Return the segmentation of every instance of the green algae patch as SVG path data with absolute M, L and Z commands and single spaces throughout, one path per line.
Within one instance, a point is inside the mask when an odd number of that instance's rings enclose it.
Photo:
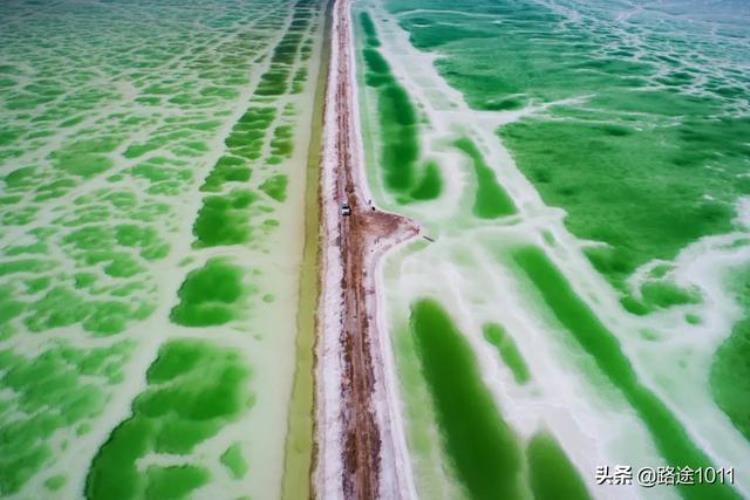
M 410 324 L 422 370 L 433 400 L 445 451 L 471 498 L 478 499 L 517 498 L 524 496 L 523 471 L 523 457 L 517 439 L 512 430 L 503 420 L 488 389 L 484 386 L 470 346 L 438 302 L 423 298 L 412 305 Z
M 553 436 L 545 432 L 540 432 L 533 436 L 527 447 L 526 452 L 531 487 L 535 500 L 588 500 L 592 498 L 587 489 L 578 471 Z
M 208 470 L 190 463 L 178 466 L 151 466 L 145 471 L 139 470 L 137 461 L 153 453 L 166 453 L 185 456 L 186 462 L 196 445 L 215 435 L 223 426 L 239 417 L 251 407 L 254 399 L 248 391 L 249 369 L 237 352 L 200 340 L 173 340 L 162 346 L 157 358 L 147 371 L 146 377 L 148 386 L 133 402 L 131 416 L 118 425 L 93 460 L 86 483 L 86 497 L 90 499 L 122 500 L 140 498 L 184 498 L 209 479 Z
M 442 179 L 440 169 L 437 163 L 432 161 L 426 163 L 424 170 L 424 175 L 419 183 L 409 195 L 416 201 L 424 201 L 437 199 L 442 191 Z
M 237 318 L 241 304 L 246 292 L 243 282 L 243 272 L 241 268 L 220 258 L 212 258 L 204 266 L 189 273 L 178 291 L 179 304 L 174 307 L 170 314 L 171 321 L 182 326 L 199 327 L 212 326 L 225 324 Z
M 615 337 L 599 320 L 584 302 L 579 298 L 565 278 L 542 250 L 536 247 L 521 247 L 511 251 L 511 257 L 541 296 L 543 301 L 557 320 L 594 361 L 599 369 L 622 393 L 642 420 L 649 432 L 657 448 L 668 462 L 674 467 L 711 467 L 712 463 L 702 450 L 694 444 L 682 425 L 658 397 L 642 385 Z M 740 498 L 729 485 L 717 484 L 679 486 L 680 492 L 686 499 L 711 498 L 719 499 Z
M 253 106 L 246 111 L 233 128 L 232 131 L 225 141 L 230 153 L 235 156 L 249 160 L 258 160 L 262 155 L 262 151 L 268 131 L 276 115 L 276 108 L 272 107 L 260 107 Z
M 293 137 L 293 130 L 291 126 L 286 125 L 277 127 L 274 131 L 273 138 L 270 144 L 271 154 L 289 159 L 292 155 L 294 146 Z
M 149 222 L 160 208 L 153 206 L 134 207 L 135 201 L 121 192 L 102 190 L 88 195 L 76 197 L 70 205 L 72 210 L 68 215 L 55 221 L 56 229 L 37 229 L 33 231 L 36 243 L 10 248 L 11 253 L 26 254 L 47 253 L 50 237 L 62 228 L 61 237 L 56 243 L 63 255 L 73 261 L 73 271 L 53 274 L 47 272 L 59 268 L 60 261 L 49 259 L 42 262 L 36 259 L 8 260 L 0 264 L 0 275 L 10 272 L 34 273 L 26 282 L 38 285 L 38 295 L 31 297 L 26 307 L 29 312 L 23 321 L 29 330 L 36 332 L 80 323 L 86 331 L 106 335 L 120 333 L 131 321 L 145 318 L 153 311 L 151 278 L 146 272 L 148 263 L 165 258 L 169 251 L 169 245 Z M 118 224 L 105 223 L 112 215 L 112 208 L 134 216 L 134 222 Z
M 530 380 L 530 376 L 528 368 L 512 337 L 508 335 L 504 328 L 500 325 L 492 323 L 484 325 L 482 329 L 484 338 L 494 346 L 503 361 L 512 371 L 515 381 L 519 384 L 525 384 Z
M 220 462 L 226 467 L 230 474 L 235 479 L 240 479 L 244 477 L 248 470 L 248 465 L 243 455 L 240 443 L 234 443 L 221 455 Z
M 31 187 L 35 181 L 39 179 L 39 175 L 36 168 L 32 166 L 27 166 L 25 167 L 17 168 L 6 175 L 3 179 L 6 185 L 6 187 L 10 189 Z
M 655 258 L 673 259 L 682 248 L 704 236 L 731 232 L 734 213 L 731 202 L 743 192 L 736 174 L 747 169 L 747 163 L 735 158 L 701 158 L 701 153 L 695 151 L 695 144 L 672 126 L 654 126 L 658 122 L 667 120 L 667 116 L 655 116 L 640 126 L 643 130 L 622 136 L 612 135 L 610 129 L 579 122 L 567 119 L 551 121 L 528 120 L 506 126 L 499 131 L 503 141 L 508 145 L 519 168 L 534 184 L 547 204 L 563 208 L 567 214 L 565 222 L 569 230 L 579 238 L 606 242 L 608 247 L 588 249 L 587 255 L 596 268 L 621 290 L 625 289 L 625 280 L 638 267 Z M 727 140 L 717 137 L 714 145 L 703 144 L 718 152 L 727 148 Z M 674 163 L 674 151 L 686 151 L 685 164 Z M 722 163 L 721 171 L 705 167 L 713 160 Z M 699 112 L 678 104 L 687 112 Z M 724 138 L 733 134 L 727 129 Z
M 111 168 L 115 164 L 107 157 L 102 155 L 88 154 L 80 154 L 76 155 L 62 154 L 57 159 L 58 167 L 64 171 L 77 176 L 88 178 L 102 173 Z
M 714 38 L 702 32 L 690 41 L 681 36 L 694 12 L 683 11 L 684 20 L 666 19 L 667 10 L 657 7 L 653 15 L 634 22 L 642 36 L 634 47 L 628 30 L 620 30 L 605 8 L 577 3 L 572 10 L 592 21 L 568 23 L 570 14 L 537 2 L 500 0 L 471 2 L 477 16 L 458 16 L 459 7 L 437 0 L 427 0 L 415 12 L 404 2 L 389 2 L 388 9 L 398 13 L 398 24 L 408 32 L 410 44 L 435 56 L 435 65 L 442 77 L 463 96 L 472 109 L 499 111 L 574 98 L 582 101 L 566 102 L 502 125 L 498 132 L 518 167 L 538 191 L 546 204 L 564 209 L 566 227 L 578 238 L 607 243 L 606 248 L 592 248 L 588 253 L 593 264 L 619 291 L 626 291 L 626 279 L 640 266 L 654 259 L 672 260 L 679 251 L 702 237 L 732 232 L 736 201 L 750 191 L 750 180 L 745 175 L 750 165 L 750 118 L 742 110 L 750 92 L 743 68 L 747 61 L 746 32 Z M 376 36 L 370 18 L 360 20 L 367 40 Z M 721 11 L 713 6 L 701 14 L 718 16 Z M 707 63 L 697 63 L 695 53 Z M 719 49 L 727 57 L 717 57 Z
M 9 349 L 0 350 L 0 386 L 14 393 L 14 400 L 0 402 L 0 495 L 4 496 L 17 492 L 29 479 L 49 465 L 54 455 L 52 442 L 59 432 L 88 424 L 103 411 L 107 401 L 107 385 L 119 383 L 123 376 L 121 367 L 130 356 L 133 345 L 128 342 L 115 343 L 111 347 L 80 350 L 62 341 L 52 341 L 45 346 L 45 350 L 36 356 L 28 356 Z M 46 486 L 53 490 L 62 486 L 64 479 L 54 476 L 47 479 Z
M 212 195 L 205 198 L 193 227 L 193 233 L 196 238 L 194 245 L 198 247 L 210 247 L 246 243 L 250 240 L 249 209 L 250 205 L 257 199 L 257 194 L 248 190 L 235 190 L 226 195 Z
M 251 174 L 251 170 L 247 165 L 247 161 L 239 157 L 229 155 L 225 155 L 218 159 L 212 170 L 205 180 L 200 190 L 206 192 L 217 192 L 221 190 L 225 184 L 230 182 L 241 183 L 249 181 Z
M 7 286 L 0 286 L 0 327 L 8 325 L 12 320 L 22 314 L 25 308 L 25 304 L 15 299 L 14 297 L 12 288 Z
M 259 186 L 259 189 L 273 199 L 279 202 L 286 201 L 288 180 L 287 176 L 282 174 L 278 174 L 270 177 Z
M 62 475 L 54 475 L 45 480 L 43 484 L 48 490 L 52 491 L 56 491 L 60 489 L 66 482 L 66 477 Z
M 715 354 L 710 373 L 710 380 L 712 395 L 718 406 L 730 419 L 739 432 L 743 434 L 748 441 L 750 441 L 750 319 L 747 318 L 735 325 L 730 335 L 720 346 Z
M 144 419 L 130 418 L 114 430 L 109 439 L 99 450 L 92 463 L 86 482 L 86 498 L 91 499 L 110 499 L 115 500 L 137 498 L 145 488 L 145 479 L 136 466 L 136 461 L 149 452 L 151 436 L 155 431 L 154 425 Z
M 413 186 L 419 150 L 417 130 L 417 116 L 406 91 L 393 80 L 387 85 L 382 85 L 378 93 L 378 110 L 381 127 L 380 131 L 382 139 L 381 159 L 386 187 L 395 192 L 401 192 L 408 191 Z
M 21 259 L 19 260 L 10 260 L 0 263 L 0 277 L 11 274 L 20 273 L 37 273 L 49 270 L 54 266 L 52 262 L 35 259 Z
M 378 38 L 376 29 L 374 23 L 368 13 L 364 13 L 360 15 L 360 22 L 364 33 L 366 37 L 366 42 L 367 46 L 372 47 L 379 47 L 380 43 Z
M 408 321 L 398 321 L 393 328 L 393 345 L 398 374 L 399 392 L 403 395 L 404 407 L 404 417 L 407 443 L 412 457 L 415 482 L 421 497 L 428 498 L 440 498 L 444 491 L 459 483 L 452 468 L 447 466 L 444 453 L 432 397 L 424 377 L 416 346 L 416 340 Z
M 145 498 L 150 499 L 179 499 L 186 498 L 194 490 L 206 483 L 211 478 L 208 470 L 202 467 L 187 465 L 182 466 L 168 466 L 166 467 L 154 466 L 149 467 L 146 472 L 147 480 L 147 484 L 145 492 Z
M 442 181 L 439 168 L 433 161 L 419 166 L 420 150 L 418 132 L 418 119 L 417 112 L 407 92 L 394 76 L 387 62 L 378 49 L 379 43 L 374 24 L 368 13 L 361 13 L 359 17 L 361 26 L 367 35 L 362 53 L 366 83 L 376 94 L 377 105 L 378 129 L 381 145 L 379 158 L 385 187 L 391 192 L 397 195 L 397 200 L 403 204 L 415 201 L 423 201 L 436 199 L 442 191 Z
M 138 249 L 141 256 L 147 260 L 157 260 L 166 257 L 169 251 L 169 245 L 160 238 L 156 230 L 151 227 L 132 224 L 121 224 L 114 227 L 115 232 L 114 236 L 117 242 L 120 246 Z
M 729 288 L 734 292 L 737 301 L 743 309 L 745 314 L 744 318 L 735 324 L 728 338 L 724 340 L 715 353 L 711 366 L 709 379 L 712 395 L 718 406 L 730 419 L 735 427 L 750 441 L 750 267 L 734 274 Z
M 664 309 L 674 306 L 696 304 L 701 303 L 702 297 L 698 289 L 683 288 L 667 280 L 650 280 L 643 284 L 640 288 L 641 295 L 639 299 L 629 294 L 622 297 L 620 301 L 624 308 L 630 312 L 637 315 L 644 315 L 659 309 Z
M 475 172 L 477 187 L 473 209 L 474 216 L 484 219 L 492 219 L 509 215 L 516 213 L 516 209 L 511 199 L 499 183 L 493 170 L 489 167 L 480 151 L 471 140 L 465 138 L 456 141 L 455 145 L 471 159 Z
M 86 300 L 86 296 L 78 290 L 67 287 L 54 287 L 47 290 L 42 297 L 26 306 L 27 313 L 24 318 L 24 325 L 32 332 L 41 332 L 49 329 L 69 326 L 80 323 L 84 330 L 101 335 L 110 335 L 118 333 L 124 330 L 128 322 L 147 317 L 153 310 L 152 306 L 145 303 L 110 300 Z

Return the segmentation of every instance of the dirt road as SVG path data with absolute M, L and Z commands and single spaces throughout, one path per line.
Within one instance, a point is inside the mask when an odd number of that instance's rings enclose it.
M 383 212 L 371 205 L 359 183 L 365 182 L 357 141 L 353 110 L 356 87 L 351 66 L 351 52 L 354 46 L 351 38 L 350 19 L 350 0 L 337 0 L 334 10 L 338 27 L 332 33 L 339 56 L 331 71 L 339 72 L 335 80 L 336 130 L 337 154 L 335 200 L 339 208 L 347 203 L 351 209 L 349 217 L 340 213 L 338 229 L 343 275 L 341 285 L 342 299 L 340 341 L 344 362 L 341 385 L 343 428 L 343 493 L 346 498 L 359 499 L 378 498 L 381 466 L 381 439 L 372 398 L 377 381 L 373 365 L 378 331 L 373 315 L 377 298 L 374 292 L 374 272 L 376 259 L 387 249 L 419 233 L 419 229 L 412 221 L 397 215 Z

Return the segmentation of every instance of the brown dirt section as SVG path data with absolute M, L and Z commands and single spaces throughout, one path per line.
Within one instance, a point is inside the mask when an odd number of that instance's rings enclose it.
M 351 216 L 339 216 L 339 231 L 343 270 L 342 287 L 341 333 L 340 340 L 344 357 L 344 370 L 341 388 L 343 401 L 344 463 L 343 491 L 346 498 L 373 499 L 379 497 L 380 455 L 381 439 L 372 402 L 372 398 L 376 382 L 373 364 L 372 340 L 378 337 L 377 327 L 371 313 L 375 310 L 374 267 L 377 257 L 389 247 L 418 234 L 419 228 L 407 218 L 377 210 L 364 198 L 357 186 L 359 167 L 352 159 L 358 157 L 355 145 L 352 108 L 356 83 L 351 81 L 350 51 L 353 46 L 350 36 L 349 16 L 350 0 L 337 0 L 334 13 L 339 25 L 334 34 L 339 56 L 338 67 L 330 69 L 338 72 L 336 91 L 337 123 L 336 201 L 339 207 L 346 202 L 351 206 Z

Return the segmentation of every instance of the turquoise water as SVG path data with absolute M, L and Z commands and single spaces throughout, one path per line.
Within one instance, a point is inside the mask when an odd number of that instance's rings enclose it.
M 318 1 L 212 1 L 199 3 L 134 1 L 48 2 L 12 0 L 0 7 L 0 426 L 0 495 L 24 498 L 183 498 L 199 492 L 226 497 L 277 495 L 281 485 L 287 397 L 293 372 L 297 276 L 274 270 L 293 267 L 301 258 L 305 162 L 321 23 Z M 272 392 L 267 379 L 277 381 Z
M 435 498 L 479 497 L 457 461 L 465 459 L 450 445 L 451 428 L 441 415 L 441 397 L 432 392 L 434 367 L 418 343 L 408 339 L 404 325 L 424 298 L 437 298 L 470 346 L 486 386 L 499 406 L 498 429 L 508 425 L 531 450 L 547 449 L 546 439 L 557 441 L 581 479 L 567 481 L 571 496 L 669 498 L 735 498 L 749 493 L 746 479 L 734 485 L 634 488 L 623 491 L 594 483 L 595 466 L 609 464 L 735 467 L 737 471 L 750 467 L 747 383 L 747 265 L 750 261 L 748 206 L 750 184 L 750 7 L 746 2 L 530 1 L 481 1 L 473 2 L 370 0 L 357 6 L 361 104 L 370 183 L 380 204 L 418 220 L 434 242 L 414 244 L 390 257 L 385 270 L 392 340 L 406 408 L 405 426 L 418 489 Z M 443 188 L 434 198 L 405 202 L 389 179 L 393 170 L 385 153 L 389 139 L 377 110 L 382 99 L 372 88 L 367 50 L 377 34 L 379 63 L 406 92 L 418 128 L 413 164 L 434 159 Z M 533 479 L 551 467 L 542 457 L 530 471 Z M 533 493 L 540 497 L 553 493 L 532 479 Z M 452 391 L 476 392 L 474 384 L 456 384 Z M 441 467 L 454 471 L 446 480 L 437 481 Z M 418 409 L 432 400 L 434 410 Z

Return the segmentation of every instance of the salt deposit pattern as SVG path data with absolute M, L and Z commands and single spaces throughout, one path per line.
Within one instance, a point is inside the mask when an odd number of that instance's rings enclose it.
M 408 446 L 418 491 L 423 498 L 494 498 L 499 490 L 509 498 L 734 498 L 750 495 L 750 454 L 748 344 L 750 239 L 748 222 L 750 105 L 748 7 L 741 2 L 672 2 L 482 1 L 473 2 L 365 0 L 356 3 L 359 100 L 371 188 L 379 206 L 410 216 L 423 225 L 426 238 L 391 254 L 383 266 L 389 341 L 393 352 Z M 644 488 L 595 484 L 596 467 L 617 464 L 645 467 L 735 467 L 735 485 Z
M 268 498 L 280 496 L 284 459 L 287 410 L 294 371 L 298 269 L 302 256 L 305 171 L 322 25 L 321 6 L 313 0 L 279 1 L 10 1 L 0 7 L 0 388 L 0 496 L 11 498 Z

